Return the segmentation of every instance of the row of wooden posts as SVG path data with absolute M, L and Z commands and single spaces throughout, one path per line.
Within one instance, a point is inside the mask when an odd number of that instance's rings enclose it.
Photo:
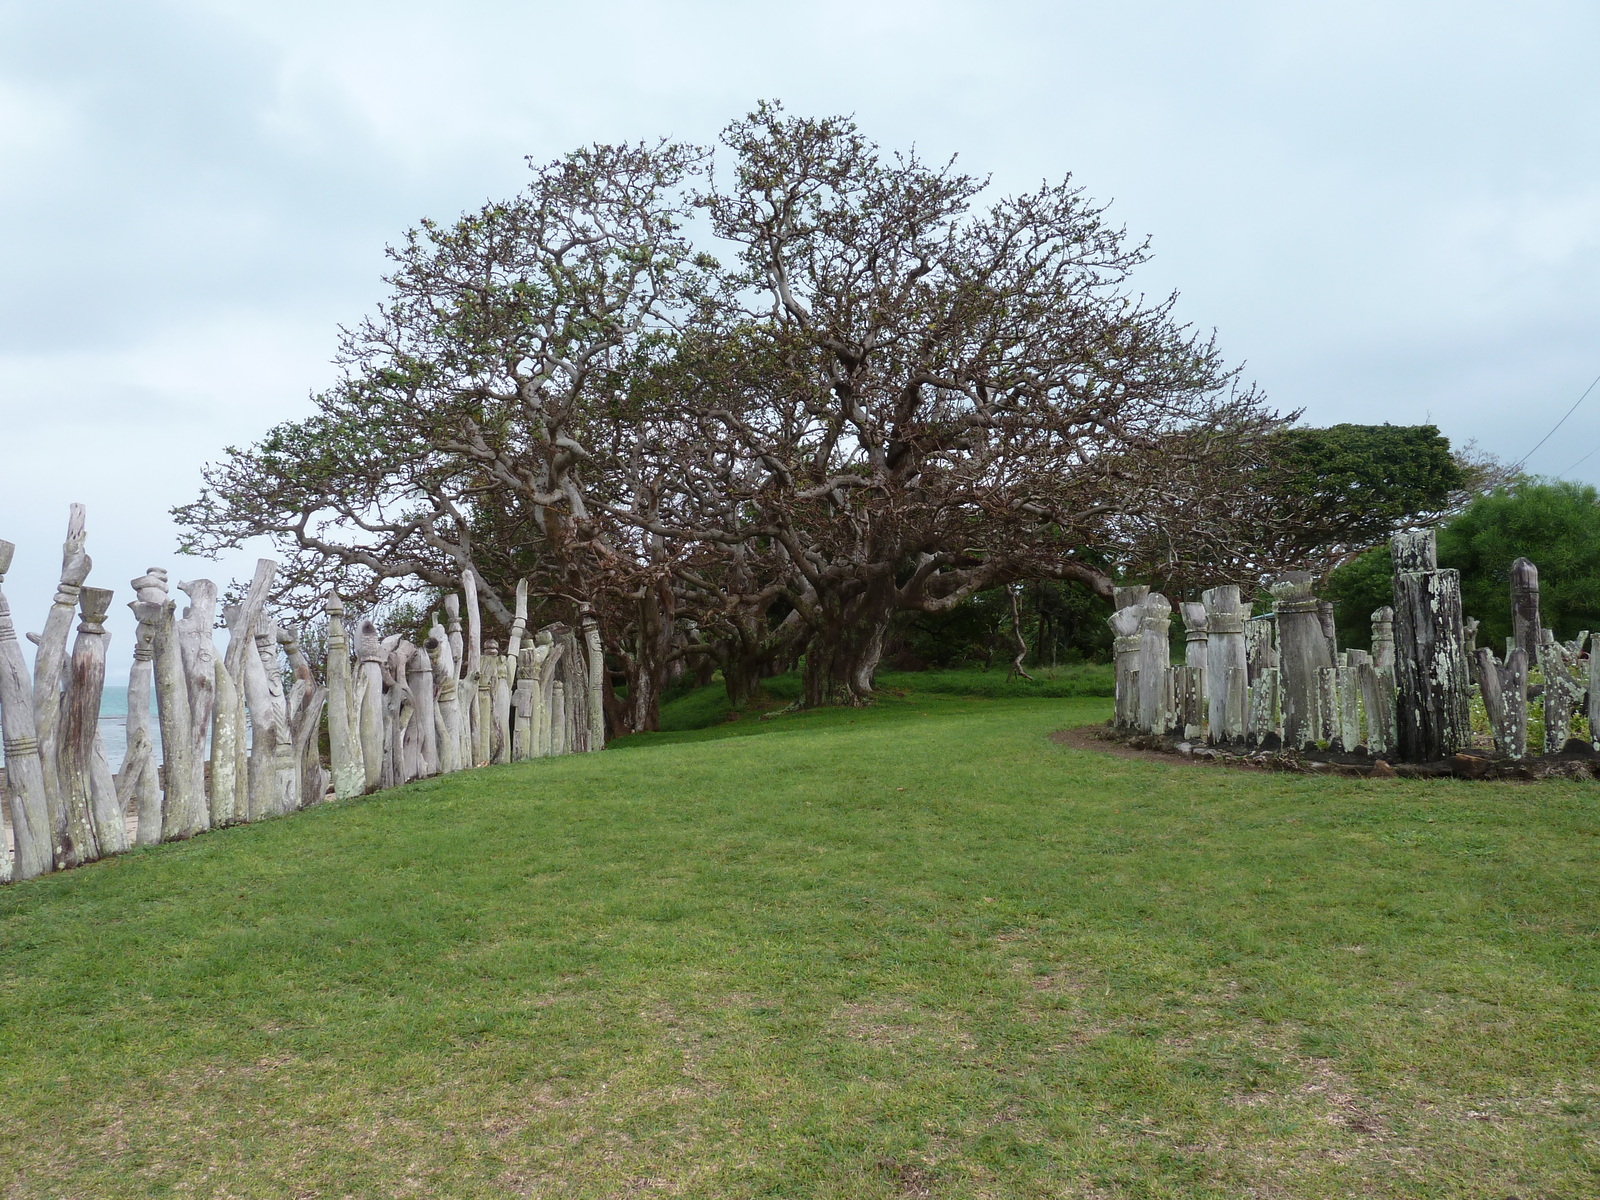
M 1292 571 L 1270 585 L 1272 612 L 1255 617 L 1235 585 L 1216 587 L 1180 607 L 1186 642 L 1184 665 L 1172 666 L 1169 636 L 1173 607 L 1167 598 L 1142 586 L 1117 588 L 1111 626 L 1115 635 L 1115 724 L 1125 729 L 1256 749 L 1361 751 L 1406 762 L 1436 762 L 1472 747 L 1471 706 L 1475 691 L 1483 703 L 1496 753 L 1509 758 L 1527 757 L 1530 698 L 1542 702 L 1545 753 L 1566 750 L 1576 715 L 1587 716 L 1595 750 L 1600 748 L 1600 652 L 1583 659 L 1588 633 L 1563 643 L 1540 623 L 1538 569 L 1526 559 L 1516 560 L 1511 581 L 1514 632 L 1503 657 L 1475 644 L 1478 621 L 1464 618 L 1459 573 L 1437 566 L 1435 535 L 1428 529 L 1394 537 L 1394 604 L 1373 612 L 1371 650 L 1338 650 L 1332 605 L 1313 596 L 1311 574 Z M 1530 692 L 1530 666 L 1542 674 L 1541 687 Z
M 12 846 L 0 842 L 0 880 L 26 879 L 150 843 L 185 838 L 211 828 L 288 813 L 334 795 L 344 798 L 463 768 L 604 748 L 601 642 L 594 617 L 583 614 L 581 634 L 558 622 L 527 636 L 528 589 L 521 585 L 506 647 L 484 639 L 475 579 L 469 570 L 463 580 L 467 620 L 463 630 L 461 596 L 447 595 L 421 647 L 398 635 L 383 637 L 370 617 L 358 621 L 353 642 L 343 626 L 344 606 L 336 594 L 327 597 L 327 660 L 320 683 L 296 633 L 266 611 L 277 564 L 261 559 L 242 602 L 222 607 L 229 640 L 220 654 L 214 640 L 219 590 L 207 579 L 177 584 L 190 601 L 180 617 L 164 570 L 153 568 L 132 582 L 138 627 L 128 688 L 126 753 L 113 772 L 98 731 L 109 638 L 104 626 L 114 592 L 89 586 L 84 508 L 73 504 L 56 595 L 36 644 L 34 670 L 29 673 L 4 592 L 0 587 L 0 725 L 5 753 L 4 793 Z M 153 691 L 163 762 L 157 763 L 150 714 Z M 16 547 L 0 540 L 0 584 Z M 325 715 L 330 759 L 325 766 L 319 748 Z M 69 654 L 67 643 L 75 610 L 81 619 Z

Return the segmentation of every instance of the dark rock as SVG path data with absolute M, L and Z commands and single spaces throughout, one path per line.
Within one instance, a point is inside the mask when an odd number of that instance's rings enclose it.
M 1565 755 L 1589 758 L 1597 756 L 1594 748 L 1589 742 L 1576 738 L 1568 738 L 1560 752 Z
M 1397 778 L 1397 771 L 1385 760 L 1381 758 L 1375 761 L 1368 774 L 1368 778 Z

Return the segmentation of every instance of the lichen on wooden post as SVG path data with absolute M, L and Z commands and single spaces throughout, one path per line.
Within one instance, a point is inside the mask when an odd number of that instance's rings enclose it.
M 1376 672 L 1388 675 L 1392 681 L 1394 670 L 1394 657 L 1395 647 L 1393 626 L 1394 618 L 1394 608 L 1385 605 L 1371 613 L 1371 664 Z
M 1510 574 L 1513 632 L 1512 636 L 1515 646 L 1523 650 L 1529 665 L 1538 662 L 1542 637 L 1542 626 L 1540 610 L 1540 582 L 1538 567 L 1525 557 L 1519 557 L 1511 563 Z
M 1246 659 L 1249 683 L 1253 686 L 1264 670 L 1278 668 L 1278 657 L 1274 641 L 1275 619 L 1269 614 L 1264 616 L 1248 618 L 1245 623 Z
M 1312 593 L 1313 576 L 1307 571 L 1289 572 L 1269 587 L 1274 600 L 1279 656 L 1279 679 L 1284 745 L 1298 750 L 1327 740 L 1326 719 L 1320 699 L 1320 671 L 1333 668 L 1333 658 L 1320 618 L 1320 604 Z
M 1527 707 L 1527 658 L 1518 646 L 1510 650 L 1504 663 L 1498 662 L 1492 650 L 1484 646 L 1477 651 L 1477 676 L 1478 684 L 1497 752 L 1513 759 L 1526 757 Z
M 1278 667 L 1265 667 L 1260 670 L 1253 683 L 1249 684 L 1249 699 L 1245 738 L 1246 744 L 1252 748 L 1272 749 L 1278 736 Z
M 1543 677 L 1545 753 L 1558 753 L 1563 750 L 1570 735 L 1572 719 L 1582 698 L 1582 686 L 1570 671 L 1581 651 L 1556 641 L 1553 630 L 1544 627 L 1541 632 L 1539 666 Z
M 1394 586 L 1395 677 L 1397 692 L 1397 746 L 1400 759 L 1417 763 L 1448 758 L 1470 742 L 1469 686 L 1464 658 L 1462 605 L 1459 575 L 1455 570 L 1437 568 L 1434 530 L 1399 533 L 1391 540 L 1395 565 Z
M 1161 593 L 1150 593 L 1141 607 L 1141 642 L 1139 654 L 1140 685 L 1139 692 L 1140 728 L 1149 733 L 1160 735 L 1167 733 L 1171 725 L 1171 715 L 1167 699 L 1167 690 L 1171 660 L 1169 633 L 1172 605 Z
M 1141 605 L 1131 605 L 1117 609 L 1107 620 L 1114 636 L 1114 722 L 1118 728 L 1135 728 L 1139 722 L 1138 692 L 1131 677 L 1138 669 L 1139 654 L 1142 644 L 1143 609 Z
M 1230 706 L 1232 690 L 1229 672 L 1238 668 L 1246 687 L 1248 682 L 1248 663 L 1244 629 L 1249 610 L 1241 603 L 1238 585 L 1224 585 L 1204 591 L 1202 600 L 1207 616 L 1207 690 L 1208 736 L 1213 743 L 1241 742 L 1245 736 L 1243 697 Z

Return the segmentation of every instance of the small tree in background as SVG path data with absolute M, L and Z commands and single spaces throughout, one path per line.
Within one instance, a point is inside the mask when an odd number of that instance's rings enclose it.
M 1585 629 L 1600 629 L 1600 492 L 1590 485 L 1532 478 L 1512 482 L 1476 499 L 1438 531 L 1439 565 L 1460 570 L 1465 612 L 1480 621 L 1478 644 L 1499 649 L 1511 632 L 1510 567 L 1515 558 L 1526 557 L 1540 569 L 1542 620 L 1562 638 L 1570 639 Z M 1392 561 L 1386 544 L 1367 551 L 1331 574 L 1326 594 L 1334 601 L 1342 645 L 1365 646 L 1370 635 L 1370 612 L 1392 601 Z

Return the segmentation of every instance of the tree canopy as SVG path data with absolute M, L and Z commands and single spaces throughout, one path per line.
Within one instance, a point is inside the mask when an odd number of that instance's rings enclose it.
M 881 150 L 847 118 L 801 119 L 767 103 L 726 129 L 719 154 L 676 144 L 592 147 L 533 168 L 524 192 L 445 224 L 425 221 L 390 252 L 389 294 L 373 316 L 341 332 L 340 377 L 308 419 L 286 423 L 208 468 L 201 497 L 176 511 L 190 550 L 209 551 L 266 533 L 290 556 L 281 599 L 307 601 L 333 584 L 358 602 L 396 591 L 450 589 L 472 571 L 494 619 L 503 620 L 518 577 L 557 612 L 596 612 L 615 671 L 611 718 L 619 728 L 651 728 L 660 691 L 679 671 L 719 666 L 733 694 L 764 674 L 803 662 L 808 703 L 862 702 L 897 614 L 946 614 L 981 593 L 1023 581 L 1067 581 L 1106 597 L 1116 576 L 1133 575 L 1184 588 L 1328 562 L 1439 505 L 1460 482 L 1438 431 L 1347 426 L 1302 430 L 1241 381 L 1212 341 L 1174 319 L 1175 296 L 1148 299 L 1131 282 L 1149 254 L 1068 179 L 1005 197 L 954 165 Z M 691 239 L 696 211 L 709 237 Z
M 1510 567 L 1517 558 L 1526 557 L 1539 568 L 1543 622 L 1567 640 L 1585 629 L 1600 630 L 1600 492 L 1589 485 L 1528 477 L 1479 496 L 1438 530 L 1439 565 L 1461 571 L 1464 612 L 1480 621 L 1478 644 L 1500 649 L 1511 632 Z M 1366 645 L 1371 610 L 1391 602 L 1392 561 L 1386 544 L 1368 551 L 1333 573 L 1328 584 L 1342 638 L 1348 633 L 1351 645 Z

